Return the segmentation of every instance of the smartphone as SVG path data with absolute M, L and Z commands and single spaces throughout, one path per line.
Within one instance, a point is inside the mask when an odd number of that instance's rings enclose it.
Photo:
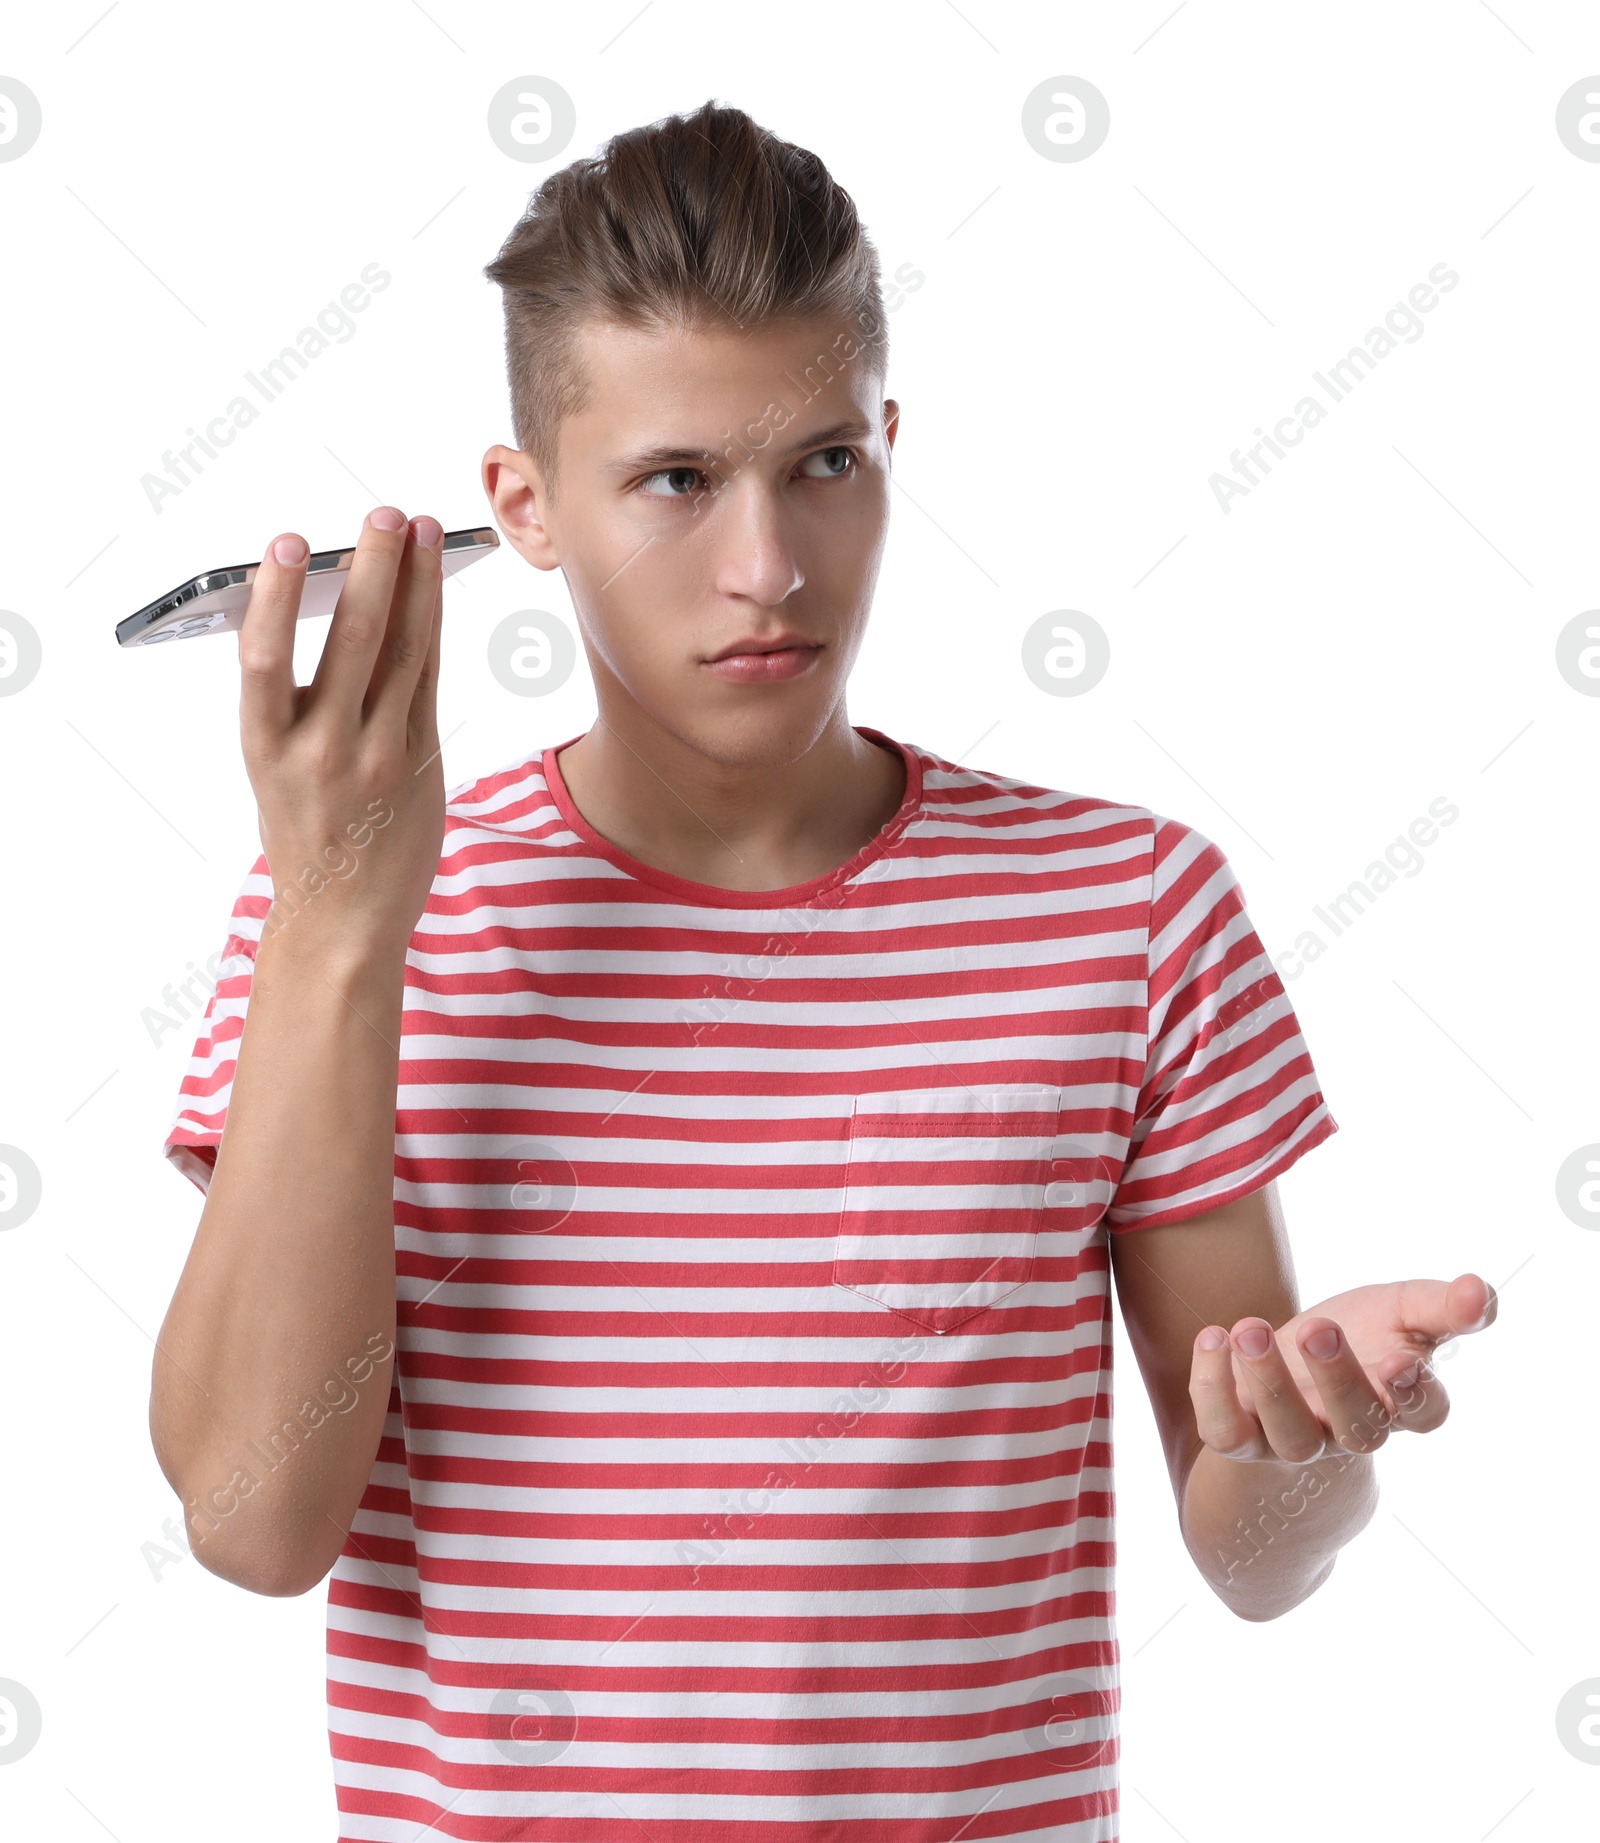
M 240 629 L 261 560 L 252 563 L 211 570 L 195 576 L 116 624 L 117 643 L 124 647 L 154 644 L 208 633 Z M 299 610 L 300 619 L 332 614 L 354 559 L 354 547 L 313 553 L 308 557 Z M 442 538 L 443 572 L 447 578 L 499 547 L 499 539 L 493 527 L 447 532 Z

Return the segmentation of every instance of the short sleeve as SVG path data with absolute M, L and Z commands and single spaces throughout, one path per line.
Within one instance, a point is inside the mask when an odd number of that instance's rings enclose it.
M 179 1088 L 176 1106 L 164 1141 L 164 1155 L 203 1192 L 208 1190 L 228 1108 L 237 1051 L 247 1011 L 257 948 L 275 894 L 265 853 L 261 853 L 237 892 L 220 954 L 216 960 L 216 979 Z
M 1147 954 L 1146 1056 L 1126 1160 L 1105 1219 L 1111 1232 L 1183 1221 L 1262 1187 L 1337 1130 L 1281 978 L 1252 926 L 1238 879 L 1218 845 L 1183 823 L 1154 814 Z

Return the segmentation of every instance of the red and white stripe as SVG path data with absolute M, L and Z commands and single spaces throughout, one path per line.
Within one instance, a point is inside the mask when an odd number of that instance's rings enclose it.
M 1178 820 L 965 767 L 857 725 L 908 764 L 901 811 L 847 866 L 789 891 L 724 891 L 642 865 L 597 835 L 570 803 L 551 747 L 451 791 L 441 865 L 408 955 L 395 1147 L 398 1358 L 388 1421 L 367 1491 L 328 1588 L 328 1704 L 342 1843 L 502 1843 L 1112 1843 L 1117 1835 L 1118 1667 L 1107 1234 L 1182 1220 L 1263 1185 L 1336 1130 L 1294 1016 L 1221 850 Z M 225 963 L 186 1072 L 165 1152 L 203 1190 L 220 1140 L 270 880 L 259 856 L 235 903 Z

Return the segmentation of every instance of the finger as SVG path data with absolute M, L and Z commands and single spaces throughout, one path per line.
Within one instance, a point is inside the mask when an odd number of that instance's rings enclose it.
M 1290 1461 L 1304 1462 L 1323 1456 L 1330 1436 L 1292 1375 L 1269 1322 L 1254 1316 L 1237 1322 L 1232 1331 L 1232 1347 L 1245 1374 L 1257 1415 L 1274 1455 Z M 1265 1333 L 1265 1349 L 1254 1356 L 1246 1345 L 1256 1341 L 1255 1333 Z
M 364 706 L 367 719 L 403 724 L 430 648 L 442 572 L 442 528 L 437 520 L 426 515 L 410 522 L 384 643 L 371 676 Z
M 1391 1429 L 1398 1424 L 1395 1405 L 1384 1399 L 1335 1320 L 1319 1317 L 1304 1320 L 1296 1329 L 1296 1344 L 1322 1403 L 1325 1420 L 1340 1448 L 1351 1453 L 1370 1453 L 1384 1444 Z
M 1400 1294 L 1400 1317 L 1415 1356 L 1424 1360 L 1416 1385 L 1406 1384 L 1405 1401 L 1396 1403 L 1402 1428 L 1427 1433 L 1442 1425 L 1450 1411 L 1449 1397 L 1429 1359 L 1457 1338 L 1474 1334 L 1494 1323 L 1498 1315 L 1498 1293 L 1478 1274 L 1467 1272 L 1448 1283 L 1437 1280 L 1414 1280 L 1403 1283 Z M 1410 1363 L 1397 1353 L 1388 1367 L 1388 1375 L 1379 1370 L 1377 1379 L 1394 1391 L 1390 1377 L 1408 1368 Z
M 1411 1357 L 1399 1371 L 1381 1380 L 1395 1412 L 1394 1425 L 1402 1431 L 1429 1432 L 1443 1424 L 1450 1412 L 1450 1399 L 1442 1382 L 1426 1357 Z
M 238 630 L 238 653 L 241 671 L 241 739 L 251 753 L 260 753 L 289 727 L 295 711 L 295 687 L 293 675 L 294 639 L 309 547 L 299 533 L 285 532 L 268 545 L 255 575 L 245 615 Z M 279 544 L 299 559 L 286 564 L 276 553 Z
M 1476 1313 L 1464 1327 L 1464 1332 L 1469 1333 L 1484 1329 L 1496 1321 L 1498 1314 L 1498 1292 L 1491 1284 L 1475 1273 L 1469 1272 L 1459 1276 L 1451 1285 L 1463 1287 L 1463 1292 L 1455 1303 L 1470 1313 L 1475 1307 Z M 1477 1295 L 1481 1291 L 1484 1296 L 1482 1306 L 1476 1306 Z
M 346 581 L 341 590 L 312 682 L 310 700 L 313 705 L 337 707 L 353 719 L 361 711 L 376 660 L 388 629 L 399 564 L 407 543 L 408 531 L 404 513 L 388 506 L 374 509 L 359 535 Z
M 1469 1271 L 1448 1282 L 1433 1278 L 1408 1280 L 1400 1286 L 1399 1313 L 1405 1332 L 1435 1344 L 1446 1339 L 1484 1329 L 1498 1316 L 1498 1297 L 1493 1287 L 1478 1274 Z
M 1201 1440 L 1226 1457 L 1243 1460 L 1266 1458 L 1270 1452 L 1260 1421 L 1239 1402 L 1232 1356 L 1225 1330 L 1211 1325 L 1199 1334 L 1194 1347 L 1189 1391 Z M 1215 1337 L 1215 1346 L 1208 1346 L 1207 1340 Z
M 422 733 L 437 737 L 436 702 L 442 656 L 443 573 L 435 587 L 435 604 L 428 653 L 418 677 L 417 688 L 412 700 L 412 722 L 422 726 Z

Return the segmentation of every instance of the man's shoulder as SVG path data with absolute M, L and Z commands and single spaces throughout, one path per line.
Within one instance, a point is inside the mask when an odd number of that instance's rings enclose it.
M 558 816 L 544 770 L 545 745 L 540 745 L 517 757 L 446 789 L 446 831 L 466 827 L 484 827 L 504 831 L 526 832 Z
M 1052 831 L 1098 838 L 1140 836 L 1149 841 L 1161 832 L 1164 846 L 1183 836 L 1200 837 L 1189 825 L 1134 802 L 1005 773 L 968 762 L 956 763 L 925 747 L 917 747 L 924 764 L 924 816 L 935 822 L 1017 832 L 1017 837 L 1036 837 Z

